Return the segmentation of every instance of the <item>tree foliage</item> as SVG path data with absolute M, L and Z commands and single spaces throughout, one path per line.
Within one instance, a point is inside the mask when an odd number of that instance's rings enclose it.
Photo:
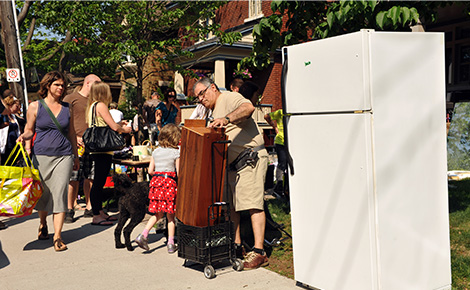
M 255 26 L 253 32 L 254 41 L 252 55 L 242 61 L 242 65 L 262 69 L 269 65 L 270 54 L 282 46 L 290 45 L 307 41 L 318 38 L 324 38 L 357 31 L 364 28 L 368 28 L 378 30 L 407 31 L 420 20 L 430 22 L 435 20 L 437 8 L 448 4 L 448 2 L 424 1 L 293 1 L 272 1 L 271 6 L 273 14 L 260 20 L 259 24 Z M 283 27 L 283 17 L 288 19 Z
M 143 81 L 149 74 L 143 75 L 144 66 L 148 64 L 151 55 L 160 56 L 151 60 L 163 65 L 169 70 L 177 70 L 184 74 L 189 72 L 174 64 L 175 59 L 183 56 L 190 57 L 191 53 L 183 49 L 185 41 L 202 39 L 210 33 L 215 34 L 220 42 L 233 43 L 241 38 L 240 33 L 224 33 L 219 30 L 220 25 L 208 23 L 200 20 L 213 18 L 217 9 L 226 2 L 213 1 L 80 1 L 35 1 L 29 10 L 28 16 L 21 28 L 23 43 L 28 44 L 24 48 L 24 57 L 26 66 L 35 66 L 47 71 L 52 69 L 69 70 L 74 73 L 95 73 L 99 75 L 114 75 L 117 67 L 136 78 L 138 99 L 141 98 Z M 41 31 L 36 30 L 35 37 L 28 43 L 27 38 L 33 23 L 54 33 L 58 37 L 52 38 L 45 38 Z M 126 57 L 130 57 L 135 66 L 131 71 L 125 64 Z

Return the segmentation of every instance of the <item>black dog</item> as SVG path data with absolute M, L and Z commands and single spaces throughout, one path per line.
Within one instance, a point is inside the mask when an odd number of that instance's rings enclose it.
M 113 178 L 115 194 L 120 197 L 118 205 L 120 214 L 118 222 L 114 233 L 115 239 L 115 248 L 122 248 L 126 247 L 129 251 L 133 251 L 134 249 L 131 245 L 131 241 L 130 237 L 133 230 L 144 218 L 146 213 L 146 207 L 148 203 L 149 186 L 148 182 L 142 182 L 134 183 L 128 175 L 124 174 L 114 174 Z M 125 244 L 121 244 L 121 232 L 128 219 L 130 219 L 129 224 L 125 227 L 123 232 Z

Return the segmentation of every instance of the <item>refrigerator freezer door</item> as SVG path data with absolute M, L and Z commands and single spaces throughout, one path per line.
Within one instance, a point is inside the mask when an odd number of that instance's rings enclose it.
M 298 113 L 349 112 L 359 110 L 367 110 L 371 109 L 368 87 L 368 45 L 363 45 L 369 37 L 369 30 L 363 30 L 359 32 L 323 40 L 319 40 L 302 44 L 295 45 L 284 48 L 288 52 L 284 54 L 284 66 L 287 65 L 287 73 L 284 77 L 286 98 L 284 110 L 288 113 Z
M 290 177 L 291 210 L 294 256 L 295 280 L 320 289 L 361 289 L 377 289 L 375 222 L 373 187 L 371 141 L 370 130 L 371 114 L 358 114 L 306 115 L 289 117 L 287 124 L 289 143 L 289 149 L 293 159 L 295 174 Z

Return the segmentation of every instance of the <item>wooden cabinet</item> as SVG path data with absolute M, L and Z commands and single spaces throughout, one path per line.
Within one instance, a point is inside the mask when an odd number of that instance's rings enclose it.
M 227 143 L 218 143 L 228 140 L 223 129 L 217 129 L 205 128 L 205 120 L 186 120 L 186 124 L 182 129 L 181 149 L 180 162 L 180 170 L 178 180 L 178 191 L 176 203 L 176 217 L 186 225 L 197 226 L 208 226 L 208 221 L 207 208 L 214 202 L 223 200 L 223 190 L 225 171 L 225 155 Z

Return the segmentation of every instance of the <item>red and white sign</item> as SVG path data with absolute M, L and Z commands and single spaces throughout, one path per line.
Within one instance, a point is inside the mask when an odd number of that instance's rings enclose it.
M 10 82 L 20 82 L 20 70 L 18 69 L 6 69 L 7 81 Z

